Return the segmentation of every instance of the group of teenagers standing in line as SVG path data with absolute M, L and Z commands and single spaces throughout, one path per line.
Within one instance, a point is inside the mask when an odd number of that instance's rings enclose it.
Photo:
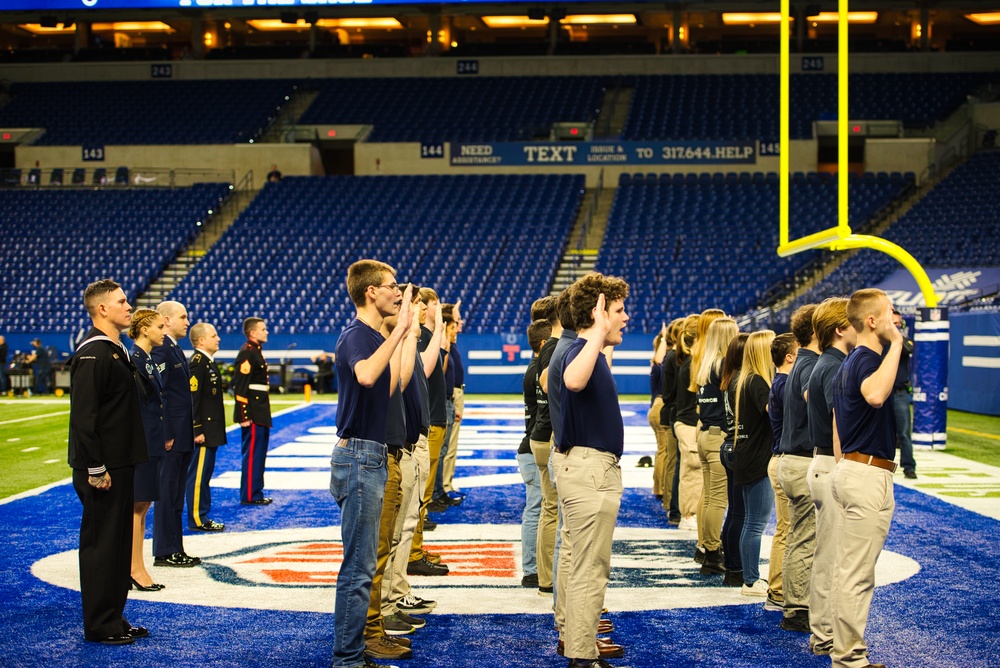
M 809 634 L 809 648 L 815 655 L 829 655 L 835 668 L 862 668 L 870 666 L 864 635 L 874 584 L 874 567 L 891 524 L 897 435 L 906 478 L 916 478 L 909 437 L 910 425 L 907 362 L 913 346 L 900 332 L 901 320 L 883 291 L 868 289 L 797 308 L 791 319 L 791 332 L 779 335 L 769 330 L 741 334 L 735 321 L 716 308 L 676 320 L 663 328 L 654 341 L 649 421 L 657 437 L 653 492 L 661 499 L 671 525 L 698 533 L 693 558 L 704 576 L 722 576 L 724 585 L 740 587 L 743 595 L 765 598 L 764 608 L 782 613 L 781 629 Z M 760 538 L 774 510 L 777 518 L 767 581 L 760 578 Z
M 213 359 L 221 341 L 214 327 L 206 322 L 191 326 L 189 337 L 195 350 L 190 362 L 177 342 L 189 333 L 189 316 L 179 302 L 165 301 L 155 309 L 133 310 L 119 284 L 107 278 L 88 285 L 83 300 L 93 326 L 77 346 L 71 361 L 68 462 L 73 471 L 74 487 L 82 505 L 79 557 L 85 639 L 110 645 L 126 645 L 149 635 L 147 629 L 129 624 L 122 615 L 130 589 L 156 593 L 167 586 L 153 582 L 143 555 L 147 513 L 154 506 L 153 547 L 154 567 L 192 568 L 202 561 L 186 553 L 183 544 L 184 503 L 187 499 L 189 529 L 207 532 L 224 532 L 225 524 L 212 520 L 210 485 L 217 448 L 227 443 L 221 372 Z M 234 420 L 242 426 L 243 452 L 240 498 L 245 505 L 268 505 L 272 500 L 263 496 L 263 474 L 270 417 L 266 364 L 260 347 L 267 339 L 266 323 L 261 318 L 248 318 L 243 325 L 248 340 L 238 355 L 233 380 L 236 401 Z M 130 351 L 122 342 L 121 333 L 127 331 L 133 343 Z

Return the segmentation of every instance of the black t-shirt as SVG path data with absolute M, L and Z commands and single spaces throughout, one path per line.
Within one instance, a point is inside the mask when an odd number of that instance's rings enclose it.
M 525 372 L 522 383 L 523 396 L 525 407 L 525 434 L 518 449 L 517 454 L 526 454 L 531 453 L 530 445 L 531 435 L 535 424 L 537 411 L 535 381 L 535 377 L 537 373 L 537 356 L 533 356 Z
M 446 426 L 447 422 L 445 376 L 443 368 L 442 351 L 438 350 L 436 363 L 433 371 L 428 379 L 429 393 L 430 425 L 435 426 Z M 418 343 L 418 352 L 424 352 L 430 344 L 433 334 L 428 328 L 421 326 L 421 333 Z
M 770 388 L 763 378 L 756 374 L 751 376 L 740 393 L 739 412 L 740 428 L 734 448 L 734 483 L 742 485 L 750 484 L 768 475 L 768 466 L 772 455 L 773 433 L 767 411 Z
M 667 351 L 661 366 L 661 372 L 662 376 L 661 380 L 663 404 L 660 416 L 663 426 L 672 425 L 675 420 L 676 379 L 678 368 L 676 361 L 676 354 L 675 350 L 671 349 Z
M 721 374 L 718 369 L 714 369 L 710 374 L 708 383 L 699 387 L 698 396 L 699 414 L 702 425 L 701 430 L 706 431 L 713 426 L 718 427 L 724 431 L 727 425 L 723 398 L 723 394 L 720 388 Z
M 541 389 L 540 376 L 542 372 L 549 367 L 553 352 L 558 342 L 558 338 L 550 336 L 539 352 L 537 359 L 537 368 L 535 378 L 535 384 L 537 400 L 537 408 L 536 421 L 530 439 L 541 442 L 548 442 L 552 436 L 552 429 L 548 401 L 548 395 Z
M 675 401 L 675 421 L 688 426 L 695 426 L 698 420 L 697 407 L 697 395 L 687 389 L 690 381 L 691 359 L 689 355 L 678 368 L 675 385 L 676 390 Z
M 808 428 L 810 440 L 815 447 L 833 449 L 833 442 L 832 412 L 833 408 L 833 380 L 846 355 L 835 347 L 830 347 L 821 354 L 814 367 L 808 385 Z

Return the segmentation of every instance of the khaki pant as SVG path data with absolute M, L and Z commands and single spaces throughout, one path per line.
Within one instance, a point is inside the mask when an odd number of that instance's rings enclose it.
M 555 603 L 554 608 L 555 628 L 560 631 L 564 628 L 565 618 L 566 585 L 570 578 L 572 550 L 572 544 L 567 542 L 567 537 L 564 531 L 559 531 L 559 551 L 557 556 L 558 562 L 552 567 L 555 571 L 554 584 Z M 565 460 L 565 455 L 553 449 L 551 455 L 550 462 L 553 476 L 552 481 L 558 495 L 558 473 Z M 559 514 L 562 514 L 561 499 L 559 499 Z
M 417 485 L 414 491 L 415 503 L 417 510 L 411 537 L 408 561 L 415 561 L 423 558 L 423 522 L 427 513 L 426 509 L 423 504 L 423 493 L 430 475 L 430 464 L 429 445 L 427 436 L 421 435 L 413 452 L 414 464 L 418 474 Z M 405 580 L 405 567 L 403 576 Z
M 720 461 L 720 447 L 725 440 L 720 430 L 699 430 L 697 437 L 698 454 L 702 473 L 703 485 L 702 503 L 698 515 L 700 543 L 706 551 L 718 550 L 721 546 L 721 533 L 725 514 L 728 503 L 728 482 L 725 468 Z
M 809 608 L 811 633 L 810 646 L 812 650 L 828 650 L 832 645 L 832 626 L 831 591 L 836 555 L 838 511 L 832 496 L 832 475 L 836 462 L 833 456 L 815 455 L 809 468 L 807 477 L 809 490 L 816 510 L 816 540 L 810 584 Z
M 401 502 L 400 494 L 401 474 L 400 463 L 396 456 L 390 453 L 387 458 L 387 467 L 388 473 L 380 519 L 376 566 L 370 589 L 370 597 L 364 634 L 365 639 L 375 639 L 385 635 L 382 612 L 382 586 L 384 577 L 391 554 L 391 543 Z
M 461 421 L 457 419 L 457 416 L 464 414 L 464 390 L 456 387 L 454 391 L 453 399 L 454 409 L 456 414 L 456 421 L 453 424 L 444 461 L 442 482 L 445 492 L 456 492 L 460 490 L 453 482 L 457 459 L 458 438 L 461 425 Z
M 890 527 L 894 508 L 894 493 L 892 475 L 889 471 L 850 460 L 842 460 L 836 464 L 832 478 L 832 497 L 838 511 L 839 533 L 837 542 L 832 602 L 833 614 L 833 648 L 831 653 L 832 667 L 837 668 L 859 668 L 869 664 L 864 636 L 875 582 L 875 567 Z
M 400 508 L 394 528 L 390 552 L 391 556 L 382 580 L 382 612 L 384 617 L 396 613 L 395 603 L 411 592 L 406 573 L 414 531 L 418 522 L 420 510 L 420 496 L 417 490 L 421 488 L 421 476 L 425 476 L 428 463 L 426 436 L 421 435 L 412 454 L 405 451 L 400 461 Z
M 703 488 L 703 480 L 697 446 L 697 426 L 688 426 L 680 422 L 675 422 L 674 429 L 678 443 L 680 462 L 680 476 L 678 492 L 679 509 L 683 517 L 690 517 L 697 514 L 701 499 Z
M 768 475 L 775 497 L 776 519 L 776 527 L 771 546 L 768 585 L 768 598 L 780 604 L 784 602 L 783 583 L 783 562 L 789 525 L 788 499 L 781 487 L 778 480 L 778 465 L 781 455 L 773 455 L 768 465 Z
M 428 463 L 429 467 L 426 481 L 421 489 L 421 497 L 420 518 L 414 533 L 410 554 L 410 561 L 419 561 L 423 556 L 423 525 L 427 517 L 427 506 L 431 500 L 433 493 L 437 470 L 446 430 L 445 426 L 430 426 L 427 438 L 427 450 L 429 459 Z
M 815 510 L 805 477 L 812 458 L 783 454 L 778 463 L 778 482 L 788 500 L 789 526 L 785 554 L 782 566 L 783 576 L 784 616 L 788 617 L 796 613 L 808 610 L 810 582 L 816 533 Z
M 529 442 L 540 476 L 542 496 L 542 505 L 539 520 L 536 547 L 536 562 L 539 587 L 552 587 L 553 577 L 553 561 L 557 526 L 558 522 L 558 497 L 554 486 L 550 478 L 548 463 L 552 448 L 552 440 L 545 442 L 530 440 Z
M 664 484 L 667 441 L 666 430 L 661 423 L 660 414 L 663 404 L 662 397 L 657 396 L 654 400 L 647 414 L 647 420 L 654 433 L 657 446 L 656 453 L 654 458 L 652 491 L 654 495 L 662 495 L 664 491 Z
M 570 552 L 568 577 L 559 576 L 558 580 L 565 583 L 564 624 L 559 634 L 565 643 L 565 657 L 573 659 L 595 659 L 599 657 L 596 642 L 598 622 L 602 612 L 610 571 L 613 536 L 623 490 L 621 470 L 615 457 L 608 453 L 585 447 L 573 447 L 561 462 L 558 474 L 559 497 L 563 512 L 562 544 L 559 551 L 561 562 L 565 552 Z

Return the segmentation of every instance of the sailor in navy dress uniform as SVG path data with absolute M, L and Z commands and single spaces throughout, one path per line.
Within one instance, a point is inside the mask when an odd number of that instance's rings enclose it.
M 224 531 L 225 525 L 208 518 L 211 511 L 211 494 L 210 483 L 214 470 L 217 447 L 227 443 L 221 374 L 213 356 L 219 349 L 219 338 L 214 326 L 204 323 L 198 323 L 191 327 L 190 338 L 196 350 L 190 361 L 190 389 L 193 406 L 195 451 L 187 481 L 188 524 L 190 528 L 210 532 Z
M 167 334 L 162 345 L 153 349 L 152 358 L 163 379 L 165 388 L 167 432 L 168 438 L 173 438 L 173 445 L 163 458 L 160 471 L 160 498 L 154 505 L 154 531 L 153 544 L 154 566 L 191 567 L 200 563 L 200 559 L 186 554 L 183 545 L 183 511 L 186 480 L 194 450 L 193 413 L 190 388 L 190 372 L 185 354 L 176 341 L 187 334 L 188 318 L 186 310 L 180 303 L 167 301 L 160 304 L 156 310 L 163 316 Z
M 131 352 L 132 359 L 137 371 L 137 387 L 139 391 L 139 404 L 146 441 L 146 447 L 149 461 L 135 466 L 135 502 L 156 502 L 159 498 L 159 472 L 162 460 L 166 453 L 165 444 L 168 440 L 164 418 L 165 411 L 164 388 L 163 381 L 150 356 L 137 345 L 133 345 Z
M 265 321 L 259 318 L 247 318 L 244 322 L 244 332 L 248 339 L 238 354 L 234 365 L 233 386 L 235 398 L 234 421 L 241 425 L 242 445 L 242 462 L 240 492 L 240 503 L 246 505 L 269 505 L 273 500 L 263 495 L 265 462 L 269 440 L 269 432 L 272 424 L 269 400 L 269 380 L 267 364 L 260 346 L 267 341 L 267 330 Z

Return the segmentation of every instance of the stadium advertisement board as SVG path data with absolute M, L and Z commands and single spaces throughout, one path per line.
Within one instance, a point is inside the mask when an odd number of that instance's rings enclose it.
M 926 270 L 939 300 L 939 306 L 946 306 L 956 304 L 994 290 L 1000 285 L 1000 268 L 994 267 L 976 268 L 927 268 Z M 899 269 L 875 286 L 886 292 L 895 307 L 902 312 L 913 313 L 917 309 L 927 305 L 913 275 L 907 269 Z
M 550 167 L 554 165 L 670 165 L 693 164 L 755 164 L 757 155 L 756 142 L 732 141 L 669 142 L 658 141 L 623 141 L 619 142 L 547 142 L 539 143 L 511 142 L 467 144 L 451 143 L 450 162 L 451 166 L 527 166 Z

